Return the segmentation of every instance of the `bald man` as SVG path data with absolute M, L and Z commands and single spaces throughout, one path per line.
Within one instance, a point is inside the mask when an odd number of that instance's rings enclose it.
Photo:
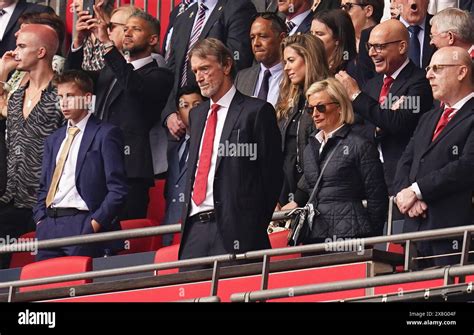
M 344 86 L 353 103 L 354 110 L 359 121 L 355 128 L 359 132 L 378 145 L 381 160 L 384 167 L 385 180 L 388 186 L 389 194 L 394 195 L 393 181 L 398 161 L 410 139 L 421 115 L 432 108 L 433 100 L 429 83 L 425 76 L 425 72 L 417 67 L 408 57 L 408 31 L 399 20 L 390 19 L 378 25 L 372 30 L 367 47 L 370 56 L 374 64 L 377 75 L 366 83 L 361 90 L 356 81 L 345 72 L 341 72 L 335 76 Z
M 15 91 L 10 97 L 7 114 L 7 147 L 8 151 L 7 162 L 7 180 L 6 191 L 0 199 L 0 239 L 8 240 L 35 229 L 35 225 L 32 219 L 32 209 L 36 203 L 40 177 L 43 153 L 45 139 L 63 124 L 63 117 L 57 103 L 57 94 L 51 83 L 53 76 L 52 59 L 58 47 L 58 38 L 56 32 L 48 26 L 35 24 L 29 24 L 20 30 L 17 39 L 17 47 L 14 51 L 10 51 L 4 56 L 13 58 L 17 63 L 16 68 L 29 73 L 29 82 Z M 8 267 L 9 255 L 0 256 L 0 267 Z
M 406 215 L 404 230 L 408 232 L 452 227 L 472 224 L 472 217 L 471 197 L 474 186 L 474 90 L 471 58 L 466 50 L 459 47 L 446 47 L 437 51 L 432 58 L 426 75 L 432 88 L 434 98 L 444 102 L 444 106 L 436 108 L 422 116 L 411 140 L 401 158 L 397 168 L 395 183 L 397 192 L 396 203 L 401 212 Z M 460 243 L 451 239 L 434 241 L 417 242 L 418 256 L 429 256 L 460 252 Z M 420 267 L 440 266 L 459 262 L 459 255 L 425 260 L 419 262 Z

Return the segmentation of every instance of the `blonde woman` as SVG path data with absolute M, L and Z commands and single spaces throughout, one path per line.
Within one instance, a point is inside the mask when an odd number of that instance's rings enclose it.
M 297 182 L 301 178 L 303 170 L 303 151 L 308 142 L 309 135 L 314 129 L 313 123 L 310 116 L 303 113 L 306 102 L 304 93 L 313 82 L 327 78 L 330 73 L 323 43 L 317 38 L 308 34 L 288 36 L 281 44 L 284 66 L 284 73 L 280 88 L 280 94 L 276 108 L 279 125 L 282 135 L 282 144 L 284 155 L 284 182 L 279 201 L 282 205 L 292 200 L 296 189 Z
M 321 214 L 314 218 L 312 229 L 302 243 L 306 244 L 323 242 L 327 239 L 354 238 L 381 235 L 387 211 L 388 203 L 387 188 L 385 184 L 382 165 L 375 145 L 352 131 L 351 125 L 354 121 L 354 115 L 351 103 L 342 85 L 336 79 L 330 78 L 313 84 L 306 92 L 308 103 L 306 114 L 311 116 L 317 129 L 310 137 L 304 153 L 304 174 L 298 184 L 294 200 L 285 206 L 283 210 L 305 205 L 316 184 L 324 165 L 328 164 L 322 174 L 321 179 L 312 204 Z M 367 209 L 362 204 L 362 200 L 367 200 Z

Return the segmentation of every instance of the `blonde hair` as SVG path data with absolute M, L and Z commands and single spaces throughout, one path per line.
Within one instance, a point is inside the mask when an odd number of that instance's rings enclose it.
M 327 79 L 313 83 L 306 92 L 306 97 L 308 100 L 311 95 L 324 91 L 330 96 L 333 101 L 338 103 L 341 111 L 340 119 L 340 123 L 353 124 L 355 119 L 352 104 L 342 84 L 337 80 L 333 78 L 327 78 Z
M 330 72 L 325 52 L 324 45 L 320 39 L 309 34 L 287 36 L 282 42 L 280 48 L 283 56 L 285 48 L 291 48 L 300 56 L 304 59 L 305 69 L 305 77 L 303 85 L 293 85 L 285 71 L 280 86 L 280 93 L 276 108 L 278 121 L 288 117 L 293 107 L 298 105 L 299 96 L 305 92 L 312 83 L 329 77 Z

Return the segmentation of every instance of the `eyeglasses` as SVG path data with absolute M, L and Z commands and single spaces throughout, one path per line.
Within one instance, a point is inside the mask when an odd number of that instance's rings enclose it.
M 126 25 L 122 23 L 110 22 L 107 24 L 107 28 L 111 31 L 115 29 L 117 27 L 123 27 Z
M 403 40 L 395 40 L 397 41 L 393 41 L 379 44 L 372 44 L 368 42 L 366 43 L 366 47 L 367 51 L 371 51 L 369 50 L 373 47 L 377 53 L 379 53 L 383 51 L 386 47 L 387 45 L 400 42 Z
M 428 71 L 433 70 L 434 73 L 437 74 L 444 68 L 447 67 L 460 66 L 464 66 L 461 64 L 436 64 L 428 66 L 425 68 L 426 72 L 430 72 Z
M 361 4 L 353 3 L 347 2 L 349 3 L 341 4 L 340 7 L 343 11 L 344 10 L 348 12 L 355 6 L 360 6 L 362 8 L 368 6 L 365 4 Z
M 325 106 L 333 104 L 339 105 L 339 103 L 337 102 L 328 102 L 330 103 L 320 104 L 319 104 L 315 106 L 306 106 L 305 109 L 306 113 L 311 114 L 313 114 L 315 109 L 319 112 L 321 113 L 325 113 L 327 111 L 327 107 Z
M 437 34 L 434 34 L 430 33 L 429 35 L 430 39 L 434 39 L 433 38 L 445 33 L 447 33 L 450 31 L 444 31 Z

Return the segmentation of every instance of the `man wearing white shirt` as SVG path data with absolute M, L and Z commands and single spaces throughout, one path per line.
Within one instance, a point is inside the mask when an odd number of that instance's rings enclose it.
M 237 254 L 271 247 L 266 230 L 271 219 L 282 184 L 282 166 L 281 137 L 277 124 L 275 110 L 269 103 L 243 95 L 235 89 L 231 75 L 234 64 L 231 52 L 219 40 L 210 38 L 197 43 L 191 51 L 191 66 L 203 96 L 209 97 L 210 101 L 202 103 L 190 113 L 191 139 L 188 160 L 188 179 L 185 191 L 185 204 L 182 215 L 182 237 L 179 255 L 179 259 L 186 259 L 223 254 Z
M 396 188 L 399 192 L 396 197 L 396 205 L 406 217 L 404 228 L 406 232 L 427 230 L 467 225 L 472 224 L 472 211 L 471 200 L 474 183 L 474 110 L 474 87 L 472 75 L 472 61 L 466 50 L 458 47 L 445 47 L 435 53 L 428 68 L 427 77 L 432 88 L 434 98 L 444 102 L 442 107 L 436 108 L 422 116 L 412 138 L 399 162 L 395 179 Z M 417 243 L 417 248 L 419 256 L 432 256 L 459 252 L 459 243 L 449 239 Z M 459 255 L 422 260 L 419 267 L 425 267 L 452 264 L 459 262 Z
M 255 59 L 259 63 L 249 68 L 241 70 L 237 75 L 235 81 L 236 88 L 243 94 L 259 98 L 268 102 L 275 106 L 279 96 L 279 86 L 282 78 L 283 70 L 283 65 L 281 61 L 281 55 L 280 44 L 286 36 L 286 27 L 284 22 L 277 14 L 271 13 L 258 13 L 252 24 L 250 34 L 250 38 L 252 45 L 252 49 Z
M 69 71 L 55 79 L 62 112 L 68 123 L 48 137 L 45 143 L 42 171 L 37 205 L 34 210 L 34 219 L 37 224 L 36 239 L 43 240 L 115 230 L 119 229 L 117 217 L 125 202 L 128 189 L 125 172 L 122 134 L 119 128 L 100 121 L 89 113 L 89 106 L 92 100 L 92 81 L 85 73 L 77 71 Z M 96 257 L 103 256 L 109 243 L 81 246 L 67 246 L 55 249 L 38 250 L 37 260 L 66 256 L 87 256 Z

